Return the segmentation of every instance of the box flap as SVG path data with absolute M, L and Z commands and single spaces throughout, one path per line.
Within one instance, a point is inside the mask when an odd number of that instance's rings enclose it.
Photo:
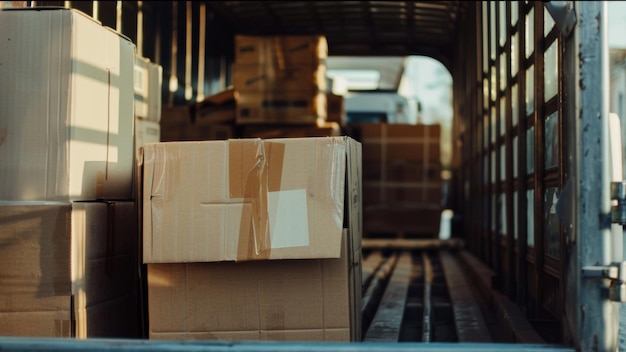
M 144 174 L 143 219 L 144 263 L 232 261 L 299 258 L 336 258 L 340 256 L 341 236 L 344 220 L 344 208 L 347 150 L 348 139 L 344 137 L 318 137 L 320 138 L 247 139 L 216 141 L 156 143 L 144 146 L 143 162 Z

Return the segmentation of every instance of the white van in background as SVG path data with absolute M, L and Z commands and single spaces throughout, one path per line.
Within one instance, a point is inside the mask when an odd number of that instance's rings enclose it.
M 344 101 L 346 114 L 348 123 L 373 122 L 401 123 L 408 124 L 417 124 L 419 110 L 418 103 L 414 98 L 402 96 L 395 92 L 373 91 L 360 91 L 356 92 L 349 92 L 344 95 Z

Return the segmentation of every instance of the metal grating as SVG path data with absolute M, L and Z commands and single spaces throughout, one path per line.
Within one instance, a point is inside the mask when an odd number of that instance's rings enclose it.
M 236 34 L 261 35 L 273 35 L 322 34 L 326 36 L 329 44 L 329 54 L 335 56 L 380 56 L 428 55 L 447 63 L 451 62 L 450 48 L 454 47 L 460 19 L 472 2 L 456 1 L 208 1 L 207 5 L 218 15 L 226 19 Z

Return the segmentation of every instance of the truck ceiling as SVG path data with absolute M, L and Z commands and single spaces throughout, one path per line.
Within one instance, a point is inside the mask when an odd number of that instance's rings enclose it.
M 475 6 L 475 2 L 455 1 L 206 1 L 207 6 L 230 25 L 233 32 L 237 34 L 260 35 L 276 35 L 321 34 L 327 37 L 330 56 L 397 56 L 420 55 L 433 57 L 449 68 L 453 58 L 451 50 L 457 45 L 459 38 L 459 23 L 469 6 Z

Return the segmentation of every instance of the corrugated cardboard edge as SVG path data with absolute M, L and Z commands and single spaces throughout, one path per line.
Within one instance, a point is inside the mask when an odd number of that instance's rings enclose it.
M 343 137 L 347 145 L 346 162 L 346 211 L 345 218 L 349 233 L 348 249 L 350 254 L 349 263 L 352 267 L 349 271 L 350 295 L 351 299 L 350 312 L 352 328 L 351 331 L 351 337 L 352 341 L 362 341 L 362 335 L 361 327 L 362 323 L 361 310 L 362 286 L 362 267 L 361 250 L 362 228 L 363 219 L 362 218 L 362 147 L 361 143 L 349 137 Z

